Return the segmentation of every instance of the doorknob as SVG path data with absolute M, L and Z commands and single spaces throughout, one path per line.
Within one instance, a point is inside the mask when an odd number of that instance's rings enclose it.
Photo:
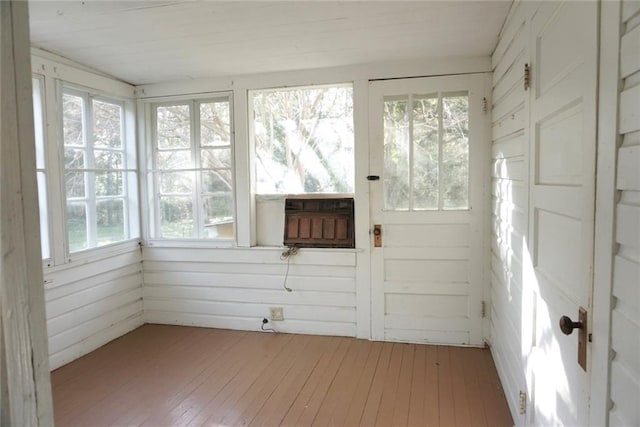
M 381 247 L 382 245 L 382 236 L 381 225 L 379 224 L 375 224 L 373 228 L 374 242 L 374 247 Z
M 567 316 L 560 316 L 559 323 L 560 329 L 564 335 L 571 335 L 574 329 L 579 329 L 578 340 L 578 363 L 586 372 L 587 368 L 587 338 L 588 340 L 587 331 L 587 311 L 580 306 L 578 319 L 577 323 Z
M 566 335 L 570 335 L 574 329 L 582 329 L 584 326 L 581 321 L 576 322 L 572 321 L 570 317 L 566 316 L 562 316 L 559 321 L 559 325 L 562 332 Z

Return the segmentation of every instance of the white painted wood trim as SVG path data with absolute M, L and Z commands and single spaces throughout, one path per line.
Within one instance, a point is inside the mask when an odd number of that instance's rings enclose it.
M 615 243 L 616 167 L 616 161 L 618 142 L 618 98 L 620 85 L 619 66 L 621 19 L 621 1 L 616 1 L 600 2 L 600 42 L 598 118 L 596 194 L 595 215 L 593 302 L 591 325 L 593 340 L 591 351 L 591 401 L 589 419 L 592 425 L 608 426 L 610 381 L 611 317 L 612 303 L 613 262 Z
M 28 11 L 28 2 L 5 1 L 0 4 L 0 54 L 2 65 L 0 69 L 1 85 L 0 182 L 0 228 L 2 232 L 0 266 L 0 295 L 2 332 L 2 380 L 7 382 L 0 409 L 2 423 L 13 426 L 32 425 L 53 425 L 53 412 L 49 371 L 42 270 L 40 251 L 39 218 L 35 163 L 35 154 Z
M 356 247 L 363 250 L 356 253 L 356 337 L 366 339 L 371 339 L 371 291 L 370 250 L 372 243 L 369 232 L 371 226 L 370 219 L 370 193 L 369 189 L 370 183 L 366 178 L 369 173 L 369 82 L 365 80 L 356 80 L 353 85 L 354 123 L 355 139 L 354 143 L 355 161 L 355 212 L 355 231 Z
M 491 72 L 491 61 L 488 56 L 484 57 L 444 58 L 435 58 L 413 61 L 396 61 L 387 63 L 365 64 L 354 66 L 269 73 L 263 74 L 224 77 L 220 78 L 198 79 L 138 86 L 142 98 L 175 95 L 195 94 L 204 92 L 236 90 L 241 89 L 266 89 L 270 88 L 342 83 L 359 80 L 371 80 L 393 78 L 443 76 L 442 75 Z

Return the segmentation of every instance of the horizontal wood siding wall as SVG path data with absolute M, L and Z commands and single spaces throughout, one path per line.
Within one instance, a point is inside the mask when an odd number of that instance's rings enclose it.
M 617 187 L 620 194 L 616 209 L 616 224 L 615 233 L 618 250 L 614 257 L 613 291 L 614 301 L 611 322 L 613 358 L 611 364 L 611 380 L 610 397 L 613 403 L 610 413 L 610 426 L 640 425 L 640 407 L 638 397 L 640 393 L 640 166 L 640 1 L 622 1 L 622 35 L 620 49 L 620 70 L 623 83 L 619 101 L 619 129 L 622 139 L 622 145 L 618 148 Z
M 143 324 L 142 285 L 143 287 L 141 255 L 139 247 L 135 245 L 109 255 L 94 259 L 79 260 L 60 268 L 45 270 L 45 292 L 50 361 L 51 369 L 55 369 L 77 358 L 134 329 Z
M 352 251 L 303 249 L 290 259 L 289 273 L 286 284 L 293 292 L 284 290 L 284 278 L 287 271 L 287 262 L 280 259 L 282 249 L 244 248 L 225 249 L 145 247 L 143 251 L 144 279 L 144 322 L 260 331 L 263 318 L 269 317 L 269 307 L 283 307 L 285 320 L 268 324 L 280 332 L 350 336 L 356 336 L 356 306 L 355 279 L 356 252 Z
M 520 2 L 513 5 L 501 34 L 500 40 L 492 56 L 493 68 L 492 121 L 492 226 L 491 249 L 491 337 L 492 351 L 510 409 L 516 425 L 521 424 L 523 419 L 518 412 L 518 398 L 520 390 L 526 390 L 521 343 L 522 332 L 523 252 L 528 225 L 528 173 L 527 169 L 528 135 L 526 128 L 528 109 L 524 87 L 524 65 L 527 61 L 527 35 L 525 23 L 525 4 Z

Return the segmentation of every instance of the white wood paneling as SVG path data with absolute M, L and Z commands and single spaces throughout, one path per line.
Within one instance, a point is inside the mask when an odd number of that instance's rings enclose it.
M 280 259 L 282 248 L 270 248 L 198 249 L 145 247 L 143 251 L 144 279 L 144 317 L 146 322 L 251 330 L 260 330 L 263 318 L 269 318 L 269 307 L 283 307 L 285 321 L 271 321 L 269 326 L 281 332 L 356 336 L 356 295 L 355 284 L 356 252 L 351 250 L 302 249 L 290 259 L 289 271 L 286 284 L 293 292 L 284 290 L 284 280 L 287 273 L 287 262 Z
M 610 398 L 612 403 L 609 413 L 609 422 L 611 426 L 626 425 L 640 425 L 640 405 L 638 399 L 640 392 L 640 174 L 640 147 L 637 134 L 640 129 L 640 86 L 636 77 L 640 71 L 640 27 L 631 23 L 640 20 L 640 1 L 622 1 L 620 60 L 620 77 L 623 81 L 619 95 L 619 138 L 622 142 L 617 151 L 616 189 L 620 192 L 615 210 L 616 224 L 614 234 L 617 247 L 613 263 L 613 282 L 612 291 L 614 302 L 611 317 L 611 338 L 612 356 L 610 371 Z
M 432 2 L 305 2 L 148 2 L 143 5 L 114 2 L 92 2 L 78 3 L 59 1 L 35 2 L 31 5 L 32 39 L 34 45 L 72 59 L 136 84 L 172 81 L 206 77 L 342 66 L 409 59 L 441 57 L 488 56 L 495 43 L 495 37 L 508 9 L 507 2 L 456 2 L 452 3 Z M 454 26 L 462 30 L 451 31 Z
M 490 311 L 492 351 L 514 422 L 521 426 L 525 420 L 519 412 L 518 399 L 520 391 L 527 391 L 526 384 L 522 343 L 524 323 L 523 318 L 526 314 L 523 309 L 522 248 L 526 247 L 528 200 L 528 155 L 528 138 L 527 119 L 529 112 L 527 100 L 528 96 L 523 87 L 524 65 L 528 60 L 527 5 L 523 2 L 515 2 L 503 27 L 498 45 L 492 56 L 493 73 L 493 103 L 492 108 L 493 126 L 492 163 L 493 167 L 492 192 L 493 214 L 492 218 L 491 307 Z
M 90 352 L 127 332 L 143 324 L 143 293 L 142 258 L 138 245 L 128 245 L 128 249 L 123 250 L 90 260 L 79 261 L 54 269 L 46 269 L 45 274 L 45 291 L 50 360 L 51 369 L 54 369 Z

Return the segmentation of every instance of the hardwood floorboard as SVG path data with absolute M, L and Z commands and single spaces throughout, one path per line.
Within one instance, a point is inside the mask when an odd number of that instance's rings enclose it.
M 56 426 L 200 426 L 396 426 L 510 426 L 512 421 L 490 352 L 486 349 L 366 341 L 352 338 L 264 333 L 156 325 L 146 325 L 51 373 Z

